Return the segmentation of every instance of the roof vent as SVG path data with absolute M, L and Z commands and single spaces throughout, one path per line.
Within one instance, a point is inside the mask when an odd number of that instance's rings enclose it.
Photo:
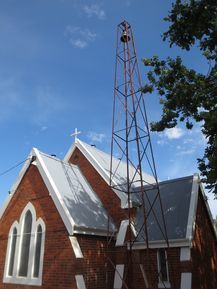
M 52 154 L 49 156 L 56 157 L 56 154 Z
M 31 163 L 32 163 L 36 160 L 36 156 L 34 154 L 31 158 Z

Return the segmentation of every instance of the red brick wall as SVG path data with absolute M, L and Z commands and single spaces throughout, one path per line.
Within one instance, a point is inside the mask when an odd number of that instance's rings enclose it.
M 149 249 L 148 254 L 146 250 L 137 250 L 132 252 L 132 259 L 133 267 L 131 266 L 129 261 L 130 259 L 129 252 L 128 252 L 122 248 L 116 248 L 116 254 L 117 252 L 116 260 L 117 264 L 125 264 L 126 282 L 129 282 L 133 284 L 132 288 L 143 289 L 145 288 L 144 281 L 139 264 L 143 264 L 144 271 L 145 271 L 150 288 L 154 289 L 158 289 L 159 276 L 158 275 L 157 253 L 157 249 Z M 171 285 L 171 289 L 179 289 L 181 281 L 181 272 L 188 270 L 189 262 L 183 266 L 182 262 L 180 262 L 180 248 L 170 248 L 167 253 L 168 263 L 169 276 L 169 280 Z
M 74 262 L 75 259 L 65 226 L 57 211 L 55 206 L 38 171 L 37 167 L 31 165 L 21 182 L 17 190 L 13 196 L 9 205 L 0 221 L 0 289 L 31 289 L 35 286 L 4 284 L 2 283 L 4 270 L 4 266 L 6 254 L 8 234 L 11 226 L 15 220 L 19 221 L 20 216 L 24 208 L 28 202 L 31 202 L 35 208 L 37 217 L 41 217 L 45 223 L 46 227 L 45 240 L 45 248 L 43 272 L 42 288 L 47 289 L 53 288 L 70 289 L 75 288 L 75 281 L 74 277 L 75 273 L 75 267 Z M 35 288 L 39 288 L 37 285 Z
M 107 240 L 105 237 L 89 236 L 81 235 L 77 237 L 84 257 L 83 259 L 77 259 L 76 270 L 77 274 L 81 274 L 84 276 L 86 287 L 88 289 L 102 289 L 106 288 L 111 289 L 113 288 L 114 272 L 114 267 L 112 266 L 113 262 L 115 265 L 114 244 L 113 240 L 107 248 Z
M 206 208 L 202 199 L 201 193 L 200 192 L 197 209 L 197 214 L 195 226 L 195 232 L 192 251 L 192 262 L 193 272 L 192 289 L 217 289 L 217 243 L 211 225 Z

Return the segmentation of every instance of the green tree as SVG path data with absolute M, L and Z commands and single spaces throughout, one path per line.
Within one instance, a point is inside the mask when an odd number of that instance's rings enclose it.
M 151 124 L 151 129 L 155 131 L 161 131 L 165 129 L 175 127 L 180 122 L 184 122 L 188 130 L 191 129 L 196 122 L 201 122 L 202 131 L 207 140 L 207 145 L 205 149 L 203 158 L 198 160 L 198 166 L 201 172 L 202 180 L 206 183 L 206 187 L 212 191 L 217 198 L 217 0 L 176 0 L 172 6 L 168 16 L 164 20 L 169 22 L 169 30 L 163 34 L 163 41 L 168 40 L 171 46 L 176 45 L 185 50 L 190 50 L 192 46 L 197 45 L 203 55 L 208 61 L 209 65 L 207 74 L 202 74 L 185 66 L 180 57 L 173 59 L 169 57 L 163 61 L 156 56 L 143 60 L 144 64 L 149 68 L 148 77 L 149 83 L 143 88 L 144 92 L 150 92 L 157 91 L 160 96 L 160 101 L 163 106 L 163 111 L 161 119 L 157 122 Z

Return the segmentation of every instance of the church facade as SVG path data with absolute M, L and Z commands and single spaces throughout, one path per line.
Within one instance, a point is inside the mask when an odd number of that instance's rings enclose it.
M 144 240 L 140 224 L 142 219 L 141 206 L 136 200 L 135 192 L 135 204 L 132 209 L 135 215 L 135 227 L 130 226 L 126 206 L 127 196 L 121 192 L 113 190 L 109 184 L 109 155 L 77 139 L 65 156 L 64 160 L 45 154 L 34 148 L 30 154 L 0 213 L 0 289 L 28 289 L 33 288 L 54 289 L 100 289 L 104 288 L 111 289 L 133 288 L 212 289 L 217 289 L 217 238 L 210 213 L 198 175 L 190 176 L 160 183 L 160 188 L 168 234 L 169 248 L 156 229 L 154 218 L 150 217 L 148 225 L 149 235 L 148 247 Z M 133 243 L 130 257 L 127 244 L 129 235 L 135 233 L 137 237 Z M 121 180 L 125 177 L 121 166 L 117 174 Z M 147 250 L 151 261 L 147 263 Z M 155 193 L 150 190 L 150 197 Z M 155 214 L 159 213 L 156 207 Z

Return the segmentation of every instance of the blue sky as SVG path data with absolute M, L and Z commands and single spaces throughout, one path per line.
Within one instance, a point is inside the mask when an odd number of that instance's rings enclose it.
M 170 49 L 168 43 L 162 41 L 161 35 L 167 29 L 167 24 L 163 20 L 171 6 L 172 0 L 152 0 L 148 1 L 134 0 L 91 0 L 87 1 L 79 0 L 8 0 L 0 2 L 0 131 L 1 135 L 0 166 L 0 174 L 17 163 L 26 159 L 33 146 L 43 151 L 63 158 L 73 140 L 70 135 L 76 127 L 83 133 L 79 135 L 81 140 L 91 144 L 96 144 L 99 148 L 109 152 L 111 137 L 111 126 L 114 73 L 116 38 L 116 26 L 125 19 L 132 25 L 139 64 L 141 76 L 144 83 L 146 70 L 140 59 L 157 55 L 163 57 L 181 55 L 188 66 L 206 73 L 208 68 L 206 62 L 195 47 L 189 54 L 177 48 Z M 193 131 L 187 131 L 181 126 L 175 129 L 158 134 L 154 133 L 152 138 L 156 164 L 159 178 L 162 180 L 189 175 L 197 171 L 197 157 L 202 157 L 205 142 L 198 125 Z M 6 197 L 21 167 L 20 167 L 0 177 L 0 207 Z M 157 94 L 146 96 L 147 113 L 150 121 L 159 119 L 161 112 Z M 217 201 L 212 201 L 209 195 L 212 212 L 217 216 Z

